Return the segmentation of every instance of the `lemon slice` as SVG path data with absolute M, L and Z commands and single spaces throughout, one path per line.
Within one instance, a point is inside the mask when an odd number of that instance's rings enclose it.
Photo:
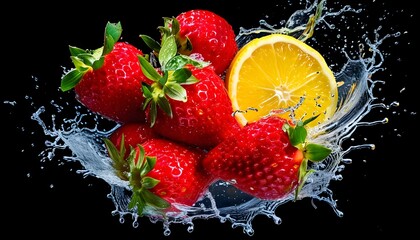
M 227 90 L 231 99 L 235 116 L 240 124 L 244 126 L 248 123 L 255 121 L 268 114 L 273 110 L 281 112 L 286 110 L 281 116 L 294 121 L 307 119 L 314 116 L 319 115 L 315 121 L 310 122 L 307 126 L 312 127 L 330 118 L 336 111 L 338 96 L 337 82 L 333 73 L 320 53 L 305 43 L 291 36 L 282 34 L 270 34 L 250 41 L 240 49 L 232 61 L 225 78 Z

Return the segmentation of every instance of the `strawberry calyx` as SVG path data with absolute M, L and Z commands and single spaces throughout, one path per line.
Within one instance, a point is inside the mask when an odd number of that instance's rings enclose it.
M 129 168 L 130 170 L 129 164 L 127 160 L 133 158 L 133 156 L 130 156 L 131 155 L 136 153 L 134 151 L 130 151 L 130 153 L 127 158 L 123 157 L 126 155 L 126 149 L 124 144 L 123 144 L 125 140 L 124 135 L 125 134 L 122 134 L 120 147 L 119 149 L 113 144 L 111 140 L 104 138 L 103 140 L 105 144 L 108 154 L 113 162 L 113 168 L 117 176 L 121 179 L 127 181 L 129 180 Z
M 178 20 L 174 17 L 170 18 L 164 18 L 164 27 L 160 29 L 164 36 L 165 35 L 169 36 L 171 35 L 175 36 L 175 38 L 177 46 L 177 51 L 181 54 L 186 55 L 190 55 L 192 52 L 193 48 L 192 43 L 188 37 L 180 35 L 180 26 Z
M 161 35 L 161 43 L 165 42 L 167 38 L 173 36 L 176 44 L 176 49 L 179 54 L 188 56 L 192 53 L 193 47 L 191 42 L 189 38 L 185 36 L 180 36 L 180 26 L 178 20 L 174 17 L 170 18 L 168 17 L 164 17 L 164 25 L 157 27 Z M 155 53 L 159 53 L 161 47 L 160 43 L 146 35 L 140 35 L 140 36 L 147 46 L 152 49 Z
M 156 157 L 146 156 L 144 148 L 139 143 L 136 148 L 131 147 L 129 155 L 125 159 L 124 135 L 122 135 L 120 149 L 118 150 L 114 144 L 108 139 L 103 139 L 107 148 L 109 155 L 113 162 L 113 166 L 118 177 L 123 180 L 128 181 L 132 191 L 131 201 L 127 204 L 129 209 L 136 209 L 139 216 L 143 216 L 145 211 L 148 207 L 163 215 L 163 210 L 169 208 L 171 204 L 169 202 L 149 190 L 153 188 L 161 181 L 146 175 L 155 167 L 157 159 Z
M 108 22 L 105 27 L 104 42 L 104 46 L 94 50 L 86 50 L 73 46 L 69 46 L 71 57 L 70 57 L 75 67 L 75 68 L 70 71 L 63 76 L 60 87 L 63 92 L 73 89 L 80 81 L 86 72 L 98 69 L 102 67 L 104 63 L 104 57 L 113 50 L 115 44 L 119 39 L 121 35 L 122 31 L 121 23 L 112 23 Z
M 190 67 L 202 68 L 208 66 L 208 62 L 203 61 L 178 53 L 176 38 L 166 27 L 160 28 L 162 36 L 161 44 L 146 35 L 140 35 L 143 40 L 153 51 L 153 55 L 138 56 L 143 74 L 149 79 L 153 81 L 153 84 L 142 83 L 142 89 L 145 100 L 143 104 L 143 110 L 149 109 L 149 119 L 152 127 L 156 120 L 158 106 L 168 116 L 172 117 L 172 110 L 168 98 L 178 101 L 187 102 L 187 93 L 183 85 L 196 84 L 199 80 L 193 76 Z M 157 62 L 154 66 L 153 56 L 157 56 Z
M 283 130 L 288 134 L 291 144 L 297 148 L 302 154 L 299 158 L 303 158 L 299 168 L 299 173 L 298 180 L 299 184 L 295 192 L 295 200 L 297 199 L 298 195 L 307 179 L 314 170 L 312 169 L 308 169 L 308 162 L 319 162 L 323 160 L 328 157 L 332 150 L 324 146 L 319 144 L 310 143 L 306 142 L 307 132 L 305 125 L 312 121 L 318 117 L 318 115 L 303 121 L 298 121 L 294 127 L 287 123 L 283 124 Z
M 156 161 L 156 157 L 146 156 L 144 149 L 141 145 L 138 144 L 139 154 L 135 154 L 138 158 L 129 159 L 130 165 L 130 171 L 129 182 L 132 189 L 132 196 L 128 206 L 129 209 L 133 209 L 136 208 L 139 215 L 142 216 L 146 207 L 151 207 L 156 210 L 163 215 L 163 210 L 168 208 L 172 205 L 167 201 L 150 191 L 154 187 L 161 181 L 146 175 L 155 167 Z

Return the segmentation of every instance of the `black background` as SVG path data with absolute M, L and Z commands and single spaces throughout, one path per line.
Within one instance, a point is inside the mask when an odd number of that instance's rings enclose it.
M 118 217 L 110 215 L 115 205 L 106 197 L 110 190 L 107 184 L 92 177 L 85 178 L 74 171 L 80 167 L 75 163 L 40 162 L 40 153 L 45 148 L 42 128 L 29 117 L 39 106 L 49 105 L 52 99 L 71 98 L 71 93 L 65 95 L 57 90 L 63 70 L 62 66 L 71 67 L 68 50 L 68 44 L 84 48 L 95 48 L 101 46 L 104 27 L 107 21 L 121 21 L 123 28 L 123 40 L 142 46 L 138 35 L 142 33 L 158 37 L 156 26 L 161 25 L 163 16 L 174 16 L 183 11 L 195 8 L 207 8 L 226 18 L 238 33 L 240 25 L 248 28 L 259 26 L 257 21 L 271 15 L 285 20 L 296 8 L 287 8 L 287 1 L 260 1 L 246 4 L 216 0 L 211 1 L 197 0 L 193 1 L 153 2 L 149 6 L 145 2 L 127 3 L 120 1 L 109 4 L 101 3 L 97 5 L 80 2 L 66 3 L 60 2 L 45 5 L 12 3 L 2 11 L 8 13 L 8 17 L 2 16 L 2 63 L 3 81 L 1 100 L 3 134 L 2 197 L 2 208 L 3 228 L 15 237 L 65 237 L 81 239 L 88 237 L 113 237 L 121 239 L 282 239 L 286 237 L 316 237 L 330 239 L 346 236 L 385 236 L 394 232 L 402 236 L 411 232 L 418 221 L 416 198 L 418 186 L 415 177 L 418 170 L 418 153 L 417 149 L 418 123 L 417 62 L 417 11 L 413 1 L 375 1 L 366 5 L 363 1 L 326 1 L 367 9 L 355 21 L 366 21 L 369 29 L 360 29 L 362 33 L 372 32 L 380 26 L 383 33 L 401 32 L 401 36 L 384 42 L 385 62 L 382 71 L 375 74 L 376 78 L 387 82 L 381 88 L 380 97 L 387 103 L 398 101 L 400 106 L 367 115 L 367 120 L 389 117 L 389 124 L 361 128 L 354 133 L 354 139 L 376 144 L 375 150 L 364 149 L 348 154 L 354 161 L 343 170 L 343 180 L 330 183 L 339 209 L 345 215 L 339 218 L 331 207 L 322 202 L 316 202 L 317 209 L 313 207 L 309 199 L 282 205 L 277 209 L 278 216 L 284 221 L 279 225 L 264 216 L 257 216 L 252 222 L 255 233 L 252 237 L 244 234 L 241 228 L 232 229 L 230 222 L 222 223 L 216 219 L 196 220 L 193 233 L 187 233 L 187 226 L 175 224 L 171 226 L 172 234 L 164 237 L 161 224 L 141 219 L 139 228 L 133 228 L 129 219 L 123 224 L 119 223 Z M 15 106 L 4 101 L 15 101 Z

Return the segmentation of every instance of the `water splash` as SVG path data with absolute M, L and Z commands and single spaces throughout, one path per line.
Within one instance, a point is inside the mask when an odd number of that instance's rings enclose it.
M 383 54 L 379 51 L 379 47 L 387 38 L 398 37 L 400 33 L 381 35 L 379 27 L 374 33 L 373 41 L 366 37 L 361 47 L 354 58 L 354 53 L 342 52 L 344 59 L 344 64 L 334 63 L 341 68 L 334 74 L 341 85 L 339 89 L 339 98 L 340 104 L 338 110 L 331 120 L 310 130 L 309 135 L 310 141 L 320 143 L 333 149 L 332 154 L 324 161 L 310 166 L 315 171 L 308 179 L 300 192 L 299 199 L 307 198 L 327 202 L 339 217 L 344 215 L 338 208 L 332 191 L 329 187 L 331 181 L 340 181 L 343 177 L 341 173 L 347 164 L 353 161 L 346 157 L 350 152 L 364 148 L 375 149 L 375 144 L 362 144 L 343 148 L 344 142 L 351 137 L 359 126 L 370 126 L 387 123 L 387 118 L 366 122 L 362 119 L 375 108 L 387 109 L 399 104 L 395 102 L 388 105 L 379 101 L 374 92 L 378 85 L 382 85 L 384 81 L 374 80 L 375 72 L 383 70 L 381 66 L 384 61 Z M 110 185 L 111 191 L 107 196 L 114 204 L 116 209 L 111 212 L 115 216 L 119 216 L 119 220 L 122 224 L 130 217 L 134 228 L 140 227 L 139 218 L 136 212 L 128 209 L 128 205 L 131 195 L 128 183 L 115 176 L 102 139 L 109 136 L 118 126 L 110 124 L 93 113 L 83 113 L 81 108 L 72 108 L 74 115 L 69 118 L 59 118 L 64 107 L 51 100 L 51 106 L 57 111 L 53 114 L 43 106 L 36 110 L 31 117 L 42 127 L 45 135 L 48 139 L 45 143 L 46 149 L 41 152 L 42 161 L 53 161 L 57 159 L 57 151 L 70 150 L 70 154 L 64 156 L 63 160 L 69 162 L 78 162 L 81 166 L 77 173 L 101 179 Z M 223 222 L 231 222 L 233 227 L 241 227 L 245 233 L 251 236 L 254 232 L 252 222 L 256 216 L 263 215 L 273 220 L 274 224 L 281 224 L 282 220 L 275 212 L 278 207 L 294 199 L 293 193 L 279 200 L 271 201 L 256 199 L 235 189 L 231 183 L 219 181 L 215 183 L 209 188 L 204 197 L 192 207 L 177 206 L 182 212 L 168 212 L 168 218 L 164 219 L 152 212 L 147 212 L 146 216 L 154 223 L 162 222 L 164 235 L 171 235 L 171 224 L 183 224 L 188 226 L 187 231 L 192 232 L 194 228 L 193 220 L 216 218 Z M 308 20 L 316 11 L 321 3 L 325 7 L 326 1 L 306 2 L 306 7 L 293 13 L 289 19 L 280 22 L 281 28 L 270 24 L 265 20 L 260 20 L 260 27 L 248 29 L 242 27 L 237 38 L 238 44 L 241 46 L 253 38 L 272 33 L 285 33 L 295 36 L 301 36 L 305 30 Z M 337 11 L 330 10 L 322 13 L 316 18 L 317 27 L 331 30 L 337 27 L 329 21 L 349 12 L 358 14 L 362 11 L 345 5 Z M 322 39 L 314 39 L 314 44 L 322 41 Z M 6 104 L 15 105 L 14 101 Z

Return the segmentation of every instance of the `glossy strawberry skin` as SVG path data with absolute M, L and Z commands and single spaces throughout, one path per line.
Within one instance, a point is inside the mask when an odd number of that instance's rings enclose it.
M 189 38 L 193 47 L 192 53 L 197 53 L 201 54 L 205 61 L 211 62 L 214 66 L 217 74 L 223 74 L 230 64 L 238 49 L 238 47 L 235 39 L 236 35 L 232 27 L 226 19 L 215 13 L 207 10 L 195 9 L 180 13 L 176 18 L 179 22 L 180 28 L 180 36 Z
M 257 198 L 271 200 L 276 199 L 280 199 L 294 190 L 298 184 L 298 173 L 300 165 L 303 159 L 303 155 L 301 151 L 291 145 L 288 135 L 282 129 L 283 124 L 288 121 L 278 117 L 270 116 L 249 124 L 244 127 L 236 134 L 225 140 L 209 152 L 203 161 L 204 169 L 215 177 L 233 183 L 235 187 Z
M 150 139 L 157 137 L 152 130 L 148 124 L 139 122 L 132 122 L 121 125 L 113 131 L 109 137 L 109 140 L 115 145 L 118 150 L 121 146 L 122 137 L 124 134 L 124 144 L 126 151 L 125 157 L 127 157 L 130 151 L 131 147 L 136 147 L 138 143 L 139 145 Z
M 150 139 L 142 144 L 146 155 L 156 157 L 156 165 L 147 175 L 160 181 L 155 187 L 149 190 L 164 199 L 170 203 L 176 203 L 191 206 L 201 198 L 213 180 L 211 176 L 202 170 L 201 160 L 203 159 L 205 152 L 200 149 L 187 146 L 162 139 Z
M 138 58 L 138 54 L 143 55 L 142 51 L 130 44 L 125 42 L 117 42 L 111 52 L 105 56 L 104 65 L 100 68 L 95 70 L 91 70 L 86 73 L 81 80 L 75 87 L 76 97 L 78 101 L 92 111 L 101 115 L 106 118 L 119 123 L 136 122 L 145 122 L 145 114 L 142 109 L 142 105 L 144 98 L 141 91 L 141 82 L 147 79 L 142 72 Z
M 172 118 L 162 111 L 159 111 L 153 130 L 160 135 L 175 141 L 208 149 L 215 146 L 240 128 L 239 124 L 232 115 L 232 107 L 231 102 L 225 88 L 224 83 L 220 76 L 214 72 L 214 68 L 211 65 L 201 69 L 190 67 L 192 73 L 200 82 L 184 86 L 187 93 L 187 101 L 185 102 L 169 99 L 172 108 L 173 116 Z

